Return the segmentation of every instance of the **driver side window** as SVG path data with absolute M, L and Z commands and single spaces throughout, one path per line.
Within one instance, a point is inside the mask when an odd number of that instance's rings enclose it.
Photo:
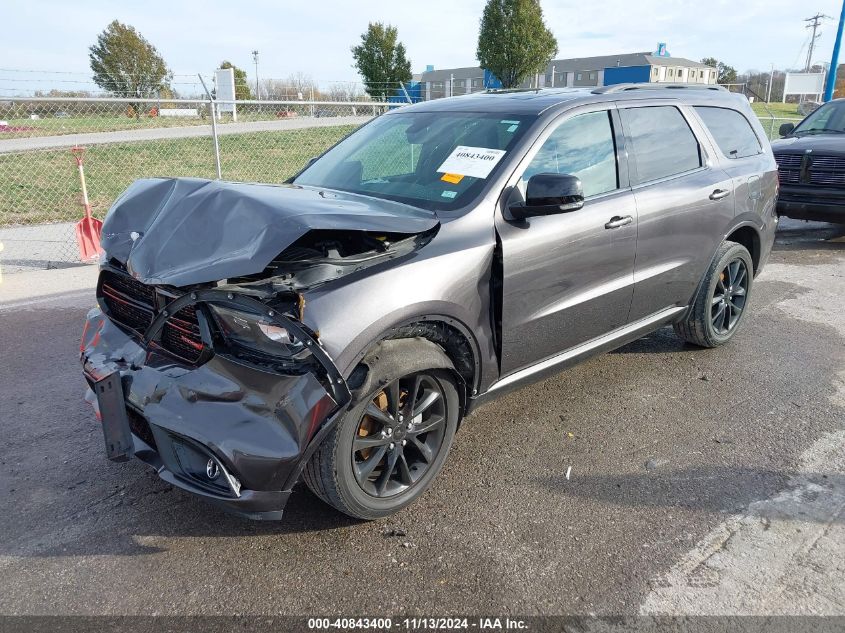
M 523 184 L 533 175 L 543 173 L 570 174 L 581 179 L 585 198 L 618 189 L 618 180 L 613 130 L 609 111 L 600 111 L 577 115 L 561 123 L 546 140 L 527 168 L 522 176 Z

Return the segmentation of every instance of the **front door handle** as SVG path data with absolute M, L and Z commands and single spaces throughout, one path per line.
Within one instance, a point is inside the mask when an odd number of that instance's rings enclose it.
M 714 201 L 723 199 L 727 197 L 731 194 L 731 190 L 721 189 L 716 189 L 710 194 L 709 198 Z
M 628 225 L 633 221 L 633 216 L 613 216 L 605 225 L 605 229 L 613 229 Z

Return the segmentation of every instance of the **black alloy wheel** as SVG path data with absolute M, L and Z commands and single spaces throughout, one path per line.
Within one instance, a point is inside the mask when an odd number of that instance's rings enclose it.
M 720 245 L 700 283 L 698 290 L 692 304 L 682 318 L 674 324 L 675 332 L 686 341 L 700 347 L 713 348 L 724 344 L 731 340 L 747 318 L 750 297 L 753 290 L 754 274 L 754 263 L 751 254 L 745 246 L 731 241 L 725 241 Z
M 444 444 L 447 423 L 446 400 L 441 386 L 429 373 L 416 373 L 395 380 L 387 385 L 368 402 L 358 424 L 352 444 L 352 465 L 356 481 L 363 491 L 372 497 L 385 498 L 401 494 L 414 486 L 432 466 Z
M 729 333 L 737 324 L 745 307 L 747 295 L 748 270 L 745 263 L 742 259 L 738 258 L 727 264 L 720 273 L 712 296 L 711 320 L 714 331 L 718 334 L 723 335 Z
M 421 497 L 444 467 L 462 415 L 462 402 L 458 378 L 451 361 L 438 344 L 419 338 L 386 339 L 376 345 L 362 360 L 353 376 L 353 401 L 344 416 L 338 420 L 306 464 L 303 477 L 310 490 L 322 500 L 348 515 L 359 519 L 372 520 L 396 513 Z

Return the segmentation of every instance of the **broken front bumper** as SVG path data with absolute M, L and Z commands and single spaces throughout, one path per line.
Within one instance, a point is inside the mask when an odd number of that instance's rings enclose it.
M 316 341 L 307 338 L 316 358 L 327 368 L 325 377 L 309 372 L 286 376 L 246 364 L 217 353 L 201 366 L 185 366 L 147 344 L 149 331 L 143 339 L 125 332 L 97 308 L 89 312 L 80 346 L 81 358 L 89 388 L 87 397 L 101 418 L 97 398 L 91 388 L 110 376 L 120 378 L 120 394 L 128 422 L 133 454 L 156 469 L 161 479 L 229 510 L 252 519 L 279 519 L 292 489 L 311 454 L 339 417 L 350 399 L 346 385 Z M 164 313 L 174 314 L 184 302 L 221 299 L 215 291 L 205 291 L 206 297 L 184 297 L 173 302 L 176 307 Z M 276 317 L 303 336 L 308 335 L 282 317 Z

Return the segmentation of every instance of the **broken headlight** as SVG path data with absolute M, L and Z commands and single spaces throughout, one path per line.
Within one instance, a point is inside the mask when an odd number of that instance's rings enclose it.
M 285 328 L 274 323 L 262 315 L 211 305 L 211 309 L 213 313 L 220 332 L 227 342 L 243 348 L 269 356 L 290 359 L 296 358 L 305 348 L 304 342 L 298 339 Z

